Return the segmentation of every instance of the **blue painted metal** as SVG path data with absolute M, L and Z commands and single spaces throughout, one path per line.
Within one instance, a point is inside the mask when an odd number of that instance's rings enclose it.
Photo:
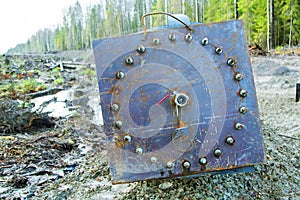
M 263 141 L 252 70 L 247 52 L 243 21 L 235 20 L 221 23 L 191 25 L 193 32 L 189 33 L 194 37 L 190 42 L 184 38 L 189 32 L 183 27 L 148 32 L 145 41 L 143 33 L 114 38 L 99 39 L 93 42 L 104 123 L 104 131 L 107 136 L 107 147 L 113 183 L 122 183 L 149 179 L 183 177 L 211 173 L 249 171 L 253 165 L 264 161 L 264 154 Z M 176 92 L 186 94 L 189 98 L 187 105 L 179 108 L 174 102 L 174 96 Z M 141 44 L 147 49 L 143 54 L 135 49 Z M 208 45 L 202 45 L 201 41 L 206 36 L 209 40 Z M 248 111 L 244 114 L 239 112 L 240 107 L 246 107 Z M 230 57 L 236 62 L 231 67 L 227 62 Z M 115 75 L 121 70 L 126 76 L 119 78 Z M 236 80 L 235 77 L 240 72 L 243 76 L 243 80 Z M 128 65 L 125 61 L 129 57 L 133 58 L 133 63 Z M 241 89 L 247 91 L 247 97 L 240 96 Z M 174 34 L 177 40 L 169 40 L 169 34 Z M 216 149 L 221 149 L 221 155 L 217 156 L 214 153 Z M 222 53 L 217 55 L 215 48 L 221 47 Z M 205 157 L 208 163 L 202 164 L 198 161 Z M 187 169 L 182 164 L 187 161 L 191 164 Z M 230 144 L 227 140 L 229 136 L 233 138 L 234 143 Z M 116 121 L 122 121 L 122 126 L 116 126 Z M 114 104 L 118 105 L 118 109 L 111 109 Z M 142 149 L 142 154 L 136 152 L 137 148 Z M 160 43 L 153 43 L 153 39 L 158 39 Z M 130 141 L 124 138 L 129 135 Z

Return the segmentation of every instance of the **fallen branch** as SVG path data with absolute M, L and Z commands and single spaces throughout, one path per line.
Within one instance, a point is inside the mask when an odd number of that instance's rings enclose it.
M 67 65 L 77 65 L 86 66 L 90 66 L 90 63 L 75 62 L 68 61 L 64 61 L 62 62 L 64 66 Z
M 300 138 L 296 138 L 296 137 L 289 136 L 282 134 L 277 134 L 280 136 L 292 139 L 296 140 L 300 140 Z
M 55 94 L 59 92 L 60 91 L 65 90 L 62 88 L 51 88 L 49 89 L 33 93 L 28 94 L 24 95 L 27 97 L 34 98 L 43 96 L 48 95 Z

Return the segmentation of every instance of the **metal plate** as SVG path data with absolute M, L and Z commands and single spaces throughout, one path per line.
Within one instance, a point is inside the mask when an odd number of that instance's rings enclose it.
M 246 46 L 243 22 L 237 20 L 222 23 L 204 24 L 191 26 L 193 30 L 190 38 L 185 28 L 170 29 L 148 32 L 145 41 L 143 33 L 116 38 L 99 39 L 93 42 L 104 123 L 104 131 L 107 136 L 107 147 L 112 178 L 113 183 L 119 183 L 158 178 L 165 178 L 192 175 L 238 168 L 250 166 L 264 161 L 263 141 L 259 117 L 254 81 Z M 187 101 L 185 106 L 180 105 L 183 101 Z M 146 48 L 144 52 L 140 45 Z

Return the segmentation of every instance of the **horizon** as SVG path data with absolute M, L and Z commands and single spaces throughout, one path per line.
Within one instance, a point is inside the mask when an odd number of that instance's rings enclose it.
M 101 0 L 68 0 L 63 1 L 55 0 L 50 1 L 32 0 L 23 1 L 21 0 L 7 0 L 1 3 L 0 12 L 0 19 L 2 19 L 1 29 L 0 36 L 0 55 L 5 54 L 9 49 L 13 48 L 17 45 L 22 43 L 26 43 L 28 39 L 39 31 L 44 29 L 49 28 L 53 29 L 62 24 L 63 16 L 63 10 L 68 8 L 73 5 L 78 1 L 83 8 L 89 5 L 93 5 Z

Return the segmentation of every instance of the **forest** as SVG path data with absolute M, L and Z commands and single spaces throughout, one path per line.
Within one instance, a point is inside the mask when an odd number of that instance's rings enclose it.
M 19 44 L 14 48 L 8 50 L 8 53 L 38 53 L 71 50 L 82 50 L 92 48 L 92 41 L 97 38 L 112 37 L 134 33 L 142 30 L 141 18 L 145 13 L 154 12 L 166 12 L 176 14 L 180 13 L 189 16 L 192 22 L 206 23 L 224 21 L 234 19 L 243 19 L 245 25 L 247 37 L 247 41 L 249 45 L 257 44 L 267 50 L 289 48 L 300 45 L 300 0 L 199 0 L 129 0 L 125 1 L 121 0 L 100 0 L 97 4 L 88 6 L 83 8 L 78 1 L 73 5 L 63 11 L 63 23 L 58 25 L 54 28 L 47 28 L 40 30 L 29 38 L 25 43 Z M 164 25 L 168 22 L 165 15 L 156 15 L 146 18 L 146 22 L 147 28 Z

